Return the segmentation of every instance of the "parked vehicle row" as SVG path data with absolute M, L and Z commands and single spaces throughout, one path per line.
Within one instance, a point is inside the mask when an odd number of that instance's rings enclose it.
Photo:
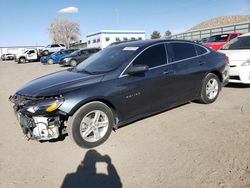
M 136 120 L 193 100 L 197 100 L 206 104 L 214 102 L 217 98 L 222 87 L 228 83 L 229 75 L 229 68 L 228 59 L 226 55 L 194 42 L 181 40 L 147 40 L 141 41 L 127 42 L 111 46 L 96 53 L 75 67 L 67 70 L 57 72 L 34 80 L 28 83 L 18 90 L 10 99 L 14 104 L 14 110 L 18 118 L 20 124 L 23 131 L 29 138 L 37 140 L 49 140 L 57 138 L 67 132 L 74 142 L 81 147 L 86 148 L 91 148 L 99 145 L 105 142 L 111 133 L 112 129 L 116 129 L 123 125 Z
M 61 62 L 64 57 L 78 50 L 79 49 L 68 49 L 66 50 L 61 50 L 57 52 L 55 52 L 50 55 L 45 56 L 41 57 L 40 61 L 41 61 L 42 64 L 54 64 L 58 63 L 57 64 Z

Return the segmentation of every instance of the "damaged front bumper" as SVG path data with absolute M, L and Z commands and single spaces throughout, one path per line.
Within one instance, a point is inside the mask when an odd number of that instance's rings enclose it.
M 64 126 L 64 122 L 66 118 L 65 113 L 58 111 L 55 105 L 52 101 L 62 101 L 62 97 L 52 98 L 45 98 L 43 97 L 39 98 L 35 98 L 23 96 L 15 94 L 14 96 L 10 96 L 9 100 L 15 104 L 13 106 L 15 114 L 22 129 L 24 134 L 30 139 L 37 140 L 48 140 L 55 139 L 66 132 Z M 49 105 L 49 103 L 53 103 Z

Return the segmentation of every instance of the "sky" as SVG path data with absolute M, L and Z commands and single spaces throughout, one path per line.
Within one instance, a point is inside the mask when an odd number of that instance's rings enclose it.
M 154 30 L 159 30 L 163 35 L 166 30 L 170 30 L 174 34 L 186 31 L 197 24 L 215 17 L 230 15 L 250 15 L 250 0 L 0 0 L 0 47 L 7 46 L 34 45 L 48 45 L 51 41 L 48 30 L 51 21 L 56 18 L 65 18 L 80 22 L 81 31 L 81 39 L 85 40 L 86 34 L 101 30 L 117 29 L 122 30 L 145 30 L 148 38 Z

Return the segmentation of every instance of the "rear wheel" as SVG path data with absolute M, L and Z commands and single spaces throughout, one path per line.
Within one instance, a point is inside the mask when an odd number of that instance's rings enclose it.
M 199 102 L 206 104 L 213 103 L 217 98 L 221 89 L 221 83 L 219 79 L 215 74 L 211 73 L 209 73 L 205 78 L 203 82 L 203 83 L 200 94 Z
M 69 118 L 67 129 L 67 131 L 72 140 L 79 146 L 83 148 L 90 148 L 95 147 L 103 143 L 107 140 L 111 133 L 114 124 L 114 120 L 112 111 L 108 106 L 103 103 L 99 102 L 91 102 L 81 107 L 73 116 Z
M 27 60 L 23 57 L 19 58 L 19 61 L 17 62 L 21 63 L 25 63 L 26 61 Z
M 70 62 L 70 66 L 75 67 L 77 65 L 77 61 L 75 60 L 71 60 Z

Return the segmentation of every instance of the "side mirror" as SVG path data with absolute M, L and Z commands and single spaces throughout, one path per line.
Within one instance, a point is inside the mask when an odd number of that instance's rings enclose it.
M 149 67 L 147 65 L 143 65 L 142 64 L 138 65 L 134 65 L 129 68 L 128 69 L 125 73 L 131 75 L 141 73 L 143 73 L 149 70 Z

